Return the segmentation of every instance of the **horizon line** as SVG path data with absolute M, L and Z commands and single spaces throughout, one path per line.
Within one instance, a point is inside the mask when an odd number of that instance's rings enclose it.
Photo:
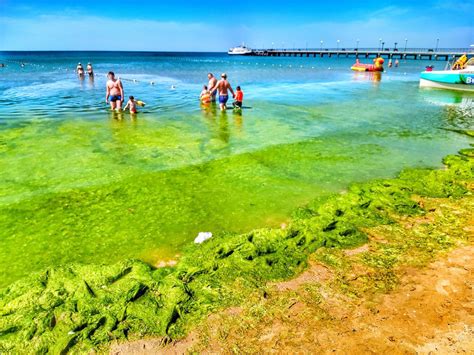
M 212 50 L 208 51 L 204 50 L 200 51 L 192 50 L 194 51 L 178 50 L 114 50 L 106 49 L 102 50 L 96 49 L 77 49 L 79 50 L 71 49 L 34 49 L 30 50 L 26 49 L 0 49 L 0 53 L 3 52 L 125 52 L 148 53 L 213 53 L 218 54 L 223 53 L 227 53 L 227 51 L 214 51 Z M 266 48 L 253 48 L 259 50 L 263 49 L 270 50 L 284 50 L 288 51 L 295 50 L 321 50 L 320 48 L 312 47 L 305 48 L 301 47 L 289 48 L 285 48 L 270 47 Z M 463 49 L 472 50 L 472 45 L 465 47 L 438 47 L 437 51 L 449 49 Z M 365 50 L 372 50 L 377 49 L 374 47 L 361 47 L 356 50 L 360 51 Z M 425 47 L 408 47 L 407 46 L 406 50 L 420 49 L 424 49 Z M 337 48 L 331 48 L 328 47 L 323 50 L 341 50 Z M 396 48 L 401 52 L 405 51 L 405 49 Z M 426 47 L 426 48 L 430 49 L 431 47 Z M 378 49 L 382 52 L 384 50 Z M 341 49 L 346 50 L 348 49 Z
M 70 49 L 39 49 L 41 50 L 36 49 L 30 50 L 22 49 L 10 50 L 0 49 L 0 53 L 3 52 L 128 52 L 151 53 L 228 53 L 225 51 L 185 51 L 181 50 L 177 51 L 163 50 L 112 50 L 82 49 L 78 50 Z

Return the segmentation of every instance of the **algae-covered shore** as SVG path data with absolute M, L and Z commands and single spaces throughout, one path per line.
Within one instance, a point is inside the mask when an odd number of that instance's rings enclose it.
M 48 269 L 19 281 L 2 290 L 0 294 L 0 352 L 56 353 L 103 350 L 114 340 L 134 339 L 146 336 L 161 337 L 164 342 L 182 337 L 207 315 L 218 310 L 243 303 L 251 294 L 264 293 L 268 282 L 287 279 L 303 271 L 307 266 L 309 256 L 319 250 L 327 250 L 326 258 L 331 261 L 331 250 L 361 246 L 368 241 L 368 230 L 378 227 L 396 229 L 405 217 L 424 216 L 430 207 L 420 202 L 420 198 L 443 198 L 473 206 L 474 166 L 473 149 L 469 148 L 444 158 L 445 170 L 409 169 L 402 171 L 397 178 L 380 180 L 352 185 L 343 193 L 311 203 L 295 211 L 291 222 L 282 229 L 261 229 L 242 234 L 221 235 L 200 245 L 187 247 L 176 266 L 156 269 L 139 260 L 128 260 L 112 265 L 67 265 Z M 429 245 L 430 252 L 420 253 L 421 262 L 426 262 L 439 251 L 469 242 L 467 232 L 441 233 L 432 230 L 395 245 L 387 244 L 385 249 L 367 255 L 366 262 L 382 271 L 388 270 L 399 262 L 397 250 Z M 381 291 L 386 291 L 396 281 L 389 272 L 381 272 Z

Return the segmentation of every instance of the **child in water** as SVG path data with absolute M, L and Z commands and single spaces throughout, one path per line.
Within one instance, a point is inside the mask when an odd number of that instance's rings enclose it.
M 131 114 L 136 114 L 137 112 L 137 106 L 136 102 L 134 98 L 134 96 L 129 96 L 129 100 L 126 105 L 124 109 L 125 111 L 128 107 Z
M 243 91 L 242 91 L 240 86 L 237 86 L 236 89 L 235 100 L 233 103 L 233 107 L 241 109 L 242 108 L 243 98 Z
M 207 86 L 205 85 L 204 85 L 200 95 L 200 99 L 202 103 L 210 103 L 211 99 L 211 96 Z

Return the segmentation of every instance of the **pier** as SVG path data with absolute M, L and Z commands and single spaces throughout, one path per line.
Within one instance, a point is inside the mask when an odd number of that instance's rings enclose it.
M 335 57 L 374 58 L 379 57 L 391 59 L 434 60 L 442 60 L 447 61 L 457 59 L 466 53 L 470 57 L 474 56 L 472 49 L 466 48 L 444 49 L 425 49 L 421 48 L 407 49 L 375 49 L 371 48 L 367 49 L 362 48 L 356 49 L 300 49 L 253 49 L 251 55 L 256 56 L 287 57 Z

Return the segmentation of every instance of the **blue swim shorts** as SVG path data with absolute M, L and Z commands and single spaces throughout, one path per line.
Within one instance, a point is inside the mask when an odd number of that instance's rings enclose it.
M 224 106 L 227 102 L 229 98 L 229 96 L 227 95 L 219 95 L 219 102 L 220 104 L 224 104 Z
M 110 102 L 121 101 L 121 95 L 109 95 L 109 100 Z

